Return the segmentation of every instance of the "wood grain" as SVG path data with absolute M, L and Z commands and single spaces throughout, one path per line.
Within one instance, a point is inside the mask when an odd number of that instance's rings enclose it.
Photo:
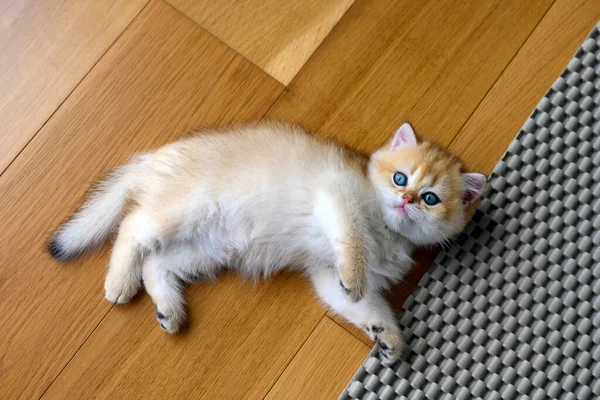
M 389 0 L 358 0 L 323 43 L 268 114 L 270 119 L 289 119 L 360 150 L 371 152 L 388 140 L 392 132 L 405 120 L 411 120 L 422 136 L 448 144 L 485 95 L 551 4 L 550 0 L 523 2 L 519 0 L 458 2 L 450 0 L 424 2 Z
M 369 353 L 370 348 L 358 340 L 329 318 L 325 316 L 322 320 L 280 378 L 266 397 L 266 399 L 337 399 L 346 386 L 350 378 L 360 366 Z
M 0 173 L 4 170 L 97 61 L 139 12 L 148 0 L 80 0 L 46 1 L 18 0 L 0 2 L 0 107 Z
M 451 150 L 461 155 L 469 167 L 489 174 L 504 153 L 506 149 L 537 104 L 560 74 L 600 17 L 600 2 L 584 0 L 557 0 L 540 24 L 530 37 L 450 146 Z
M 171 4 L 284 84 L 288 84 L 354 1 L 352 0 L 305 0 L 301 1 L 287 0 L 266 1 L 262 0 L 168 0 Z
M 115 165 L 124 161 L 131 152 L 165 143 L 185 131 L 201 125 L 218 126 L 234 122 L 259 119 L 283 89 L 281 85 L 165 3 L 154 0 L 140 15 L 15 161 L 0 178 L 0 218 L 3 224 L 0 245 L 0 338 L 0 399 L 39 397 L 63 368 L 110 309 L 110 305 L 103 299 L 103 278 L 107 261 L 107 251 L 69 265 L 57 265 L 44 252 L 44 240 L 81 198 L 89 184 Z M 300 333 L 315 326 L 323 311 L 310 306 L 310 295 L 301 301 L 316 314 L 312 320 L 299 310 L 297 316 L 282 320 L 284 325 L 301 317 L 307 318 L 296 327 Z M 269 317 L 257 322 L 262 303 L 255 301 L 255 308 L 242 308 L 242 323 L 256 323 L 268 332 Z M 126 329 L 137 331 L 146 325 L 134 323 L 119 331 L 119 338 L 127 342 L 126 354 L 140 345 Z M 143 314 L 150 325 L 153 321 L 150 304 L 144 303 L 115 311 L 129 315 Z M 113 373 L 100 363 L 95 365 L 98 379 L 107 380 Z M 200 336 L 194 346 L 199 355 L 205 352 Z M 274 347 L 289 339 L 267 337 Z M 227 326 L 234 330 L 241 329 L 240 322 L 227 322 Z M 264 361 L 270 351 L 267 347 L 258 352 Z M 83 384 L 92 376 L 85 376 L 78 383 Z M 154 332 L 156 326 L 148 327 L 148 332 Z
M 92 335 L 50 388 L 44 397 L 49 399 L 120 398 L 134 398 L 255 399 L 263 398 L 325 314 L 324 309 L 313 299 L 308 282 L 293 274 L 284 274 L 255 285 L 228 273 L 217 283 L 202 283 L 192 286 L 187 292 L 189 301 L 190 323 L 188 330 L 180 335 L 168 335 L 159 328 L 154 316 L 154 307 L 148 296 L 144 295 L 137 304 L 114 308 Z

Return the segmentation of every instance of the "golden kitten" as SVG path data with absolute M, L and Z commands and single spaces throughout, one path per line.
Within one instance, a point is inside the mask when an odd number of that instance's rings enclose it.
M 167 145 L 152 152 L 138 155 L 99 184 L 83 205 L 52 237 L 48 249 L 56 259 L 67 260 L 97 248 L 118 228 L 105 285 L 107 300 L 118 303 L 127 302 L 144 286 L 156 305 L 156 315 L 161 328 L 170 333 L 177 332 L 186 318 L 182 284 L 200 275 L 214 278 L 224 267 L 235 269 L 247 276 L 266 277 L 285 268 L 301 269 L 310 277 L 319 296 L 336 312 L 366 331 L 371 338 L 378 341 L 386 364 L 392 364 L 402 354 L 403 342 L 396 318 L 381 294 L 406 274 L 410 267 L 413 246 L 442 243 L 464 228 L 464 207 L 479 197 L 486 184 L 482 174 L 461 173 L 459 160 L 436 144 L 428 142 L 418 144 L 412 128 L 407 122 L 398 129 L 390 144 L 368 157 L 309 135 L 299 127 L 268 123 L 221 131 L 207 131 Z

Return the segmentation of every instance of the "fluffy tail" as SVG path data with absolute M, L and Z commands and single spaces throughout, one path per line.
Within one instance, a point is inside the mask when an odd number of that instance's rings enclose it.
M 94 250 L 100 246 L 117 227 L 123 216 L 123 211 L 127 203 L 130 192 L 135 186 L 137 173 L 139 169 L 139 162 L 133 162 L 120 167 L 111 173 L 103 181 L 99 182 L 82 206 L 73 214 L 71 218 L 54 233 L 48 243 L 48 251 L 56 260 L 67 261 Z

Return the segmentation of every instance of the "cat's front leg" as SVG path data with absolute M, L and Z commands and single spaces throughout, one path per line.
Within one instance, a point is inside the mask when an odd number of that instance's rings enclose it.
M 402 334 L 396 322 L 392 323 L 385 323 L 382 317 L 382 325 L 367 325 L 364 329 L 371 339 L 377 342 L 380 348 L 380 352 L 383 364 L 387 366 L 391 366 L 404 355 L 405 346 Z
M 326 303 L 338 314 L 365 331 L 370 338 L 379 344 L 383 364 L 389 367 L 402 357 L 405 347 L 401 331 L 396 317 L 382 294 L 377 291 L 369 291 L 365 294 L 364 298 L 357 302 L 350 301 L 344 293 L 337 281 L 337 272 L 331 269 L 324 268 L 311 271 L 311 279 L 316 290 L 321 299 Z
M 368 286 L 368 246 L 367 241 L 369 237 L 368 226 L 363 217 L 360 206 L 354 203 L 352 195 L 343 191 L 348 188 L 333 186 L 330 191 L 318 193 L 315 209 L 315 214 L 322 227 L 324 232 L 332 244 L 336 257 L 336 265 L 338 276 L 336 283 L 346 296 L 353 302 L 357 302 L 364 297 Z
M 340 277 L 339 283 L 343 291 L 349 298 L 352 302 L 358 302 L 364 297 L 367 290 L 368 282 L 368 274 L 367 257 L 365 247 L 359 236 L 350 234 L 340 244 L 338 248 L 339 253 L 338 264 L 338 269 Z

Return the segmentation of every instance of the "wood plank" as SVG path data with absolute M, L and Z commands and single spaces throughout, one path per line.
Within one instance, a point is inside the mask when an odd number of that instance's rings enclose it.
M 355 373 L 369 353 L 371 349 L 326 316 L 320 323 L 305 344 L 266 397 L 266 399 L 337 399 Z
M 461 155 L 469 167 L 489 174 L 504 153 L 506 149 L 537 104 L 560 74 L 600 17 L 600 2 L 584 0 L 557 0 L 556 2 L 513 60 L 450 146 L 453 151 Z
M 357 0 L 327 39 L 302 70 L 268 114 L 270 119 L 288 119 L 299 123 L 328 137 L 333 137 L 357 149 L 370 152 L 387 141 L 392 131 L 408 118 L 426 138 L 449 143 L 485 95 L 551 4 L 551 0 L 523 2 L 519 0 L 458 2 L 450 0 L 424 2 L 389 0 Z
M 154 0 L 139 16 L 14 162 L 0 178 L 0 218 L 3 223 L 0 245 L 0 359 L 0 398 L 6 399 L 39 397 L 63 368 L 111 308 L 103 298 L 103 277 L 108 259 L 106 251 L 69 265 L 58 265 L 45 254 L 44 243 L 50 231 L 54 229 L 80 199 L 91 182 L 115 165 L 124 161 L 131 152 L 160 145 L 193 128 L 204 125 L 216 126 L 260 118 L 283 89 L 281 85 L 165 3 Z M 134 321 L 118 331 L 119 338 L 127 343 L 128 348 L 137 349 L 139 343 L 131 339 L 145 326 L 149 334 L 159 329 L 154 324 L 151 305 L 144 301 L 129 308 L 117 308 L 115 315 L 142 315 L 148 326 Z M 280 333 L 282 324 L 297 322 L 299 335 L 315 326 L 323 311 L 310 309 L 313 313 L 273 322 L 269 317 L 251 323 L 274 326 L 274 332 Z M 249 323 L 248 316 L 260 312 L 262 305 L 257 299 L 255 308 L 241 308 L 242 320 L 224 322 L 229 329 L 236 330 Z M 98 362 L 95 377 L 85 376 L 76 383 L 84 386 L 92 379 L 108 380 L 113 373 Z M 289 338 L 267 336 L 273 348 L 280 349 Z M 203 322 L 217 324 L 212 318 L 197 318 L 194 326 L 201 332 Z M 194 350 L 201 354 L 205 352 L 200 335 L 194 342 Z M 234 359 L 239 345 L 223 353 Z M 264 345 L 260 353 L 265 360 L 271 350 Z M 163 342 L 177 340 L 159 336 Z M 89 346 L 98 346 L 97 341 L 91 340 Z M 156 353 L 165 360 L 169 354 Z M 84 364 L 91 360 L 78 358 Z M 305 322 L 296 320 L 305 315 Z M 208 358 L 214 361 L 218 353 Z M 142 367 L 137 373 L 146 374 Z
M 264 1 L 260 0 L 167 0 L 171 4 L 284 84 L 288 84 L 351 5 L 354 0 L 304 0 L 300 2 L 293 0 Z
M 139 12 L 149 0 L 90 0 L 36 1 L 18 0 L 0 3 L 1 26 L 0 45 L 0 135 L 0 174 L 4 170 L 34 135 Z

